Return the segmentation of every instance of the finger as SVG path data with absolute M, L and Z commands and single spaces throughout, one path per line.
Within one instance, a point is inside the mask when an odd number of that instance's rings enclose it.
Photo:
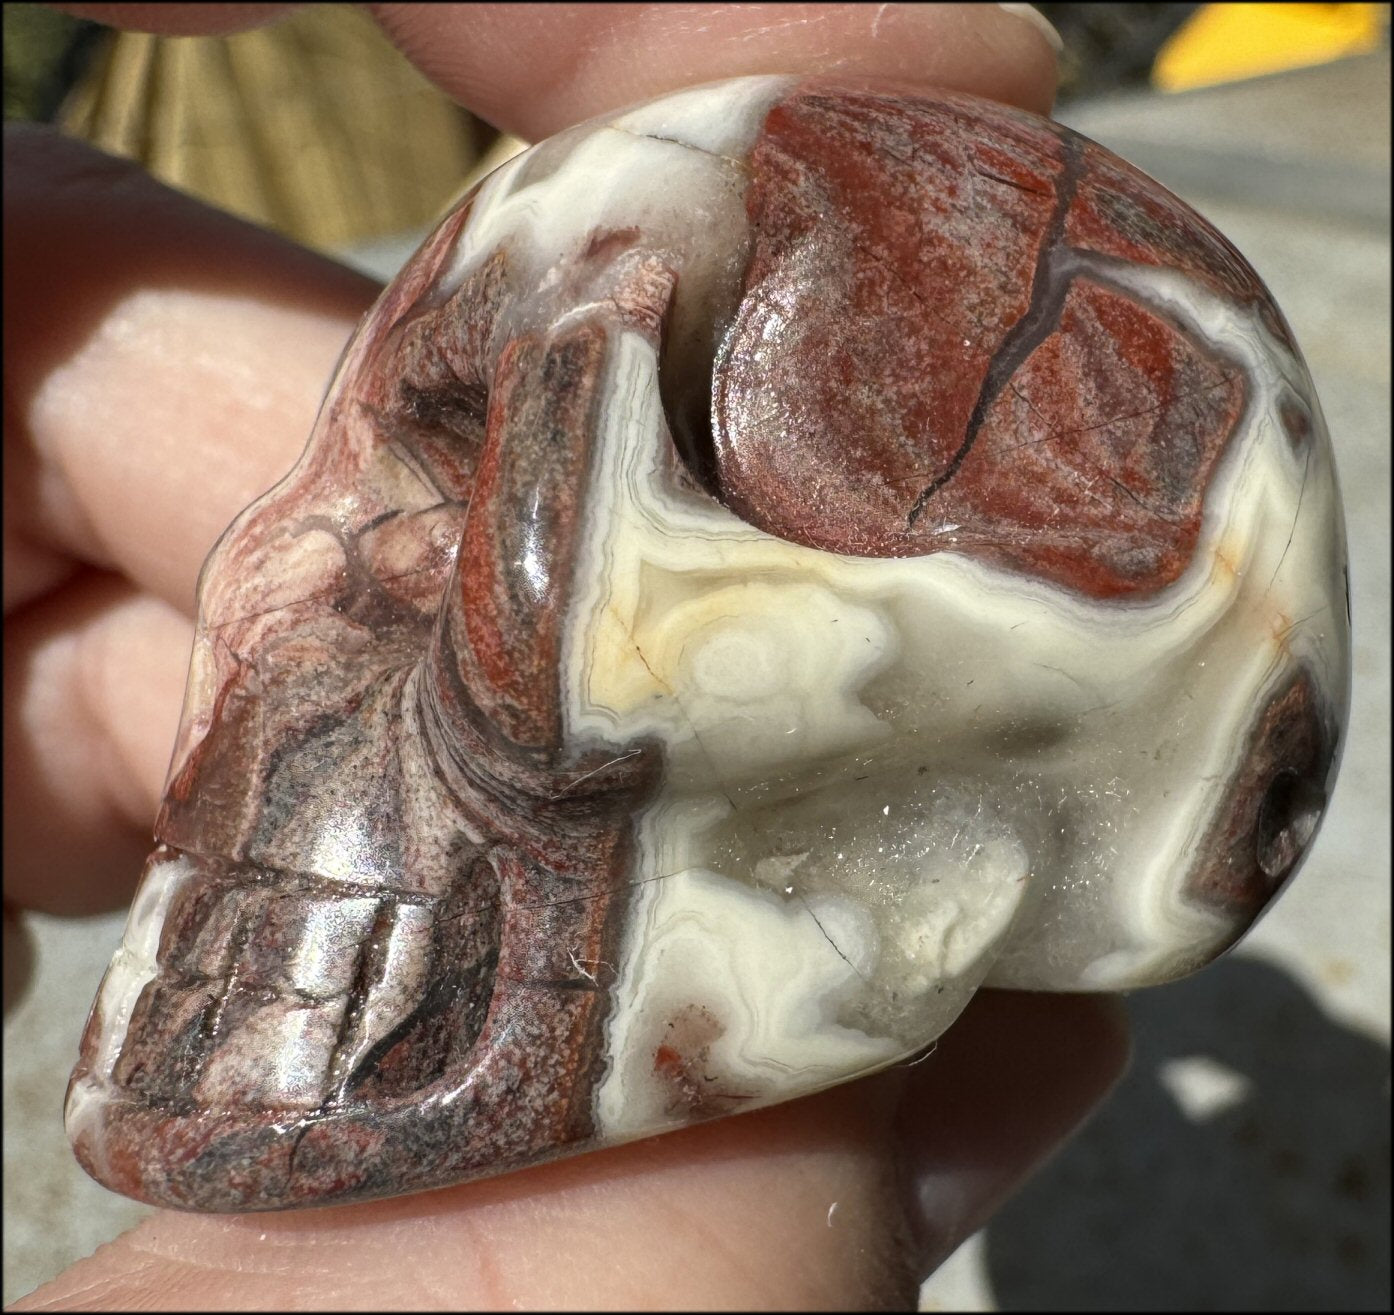
M 1127 1063 L 1126 1028 L 1116 1003 L 1092 998 L 984 993 L 946 1035 L 929 1061 L 782 1106 L 466 1187 L 364 1206 L 255 1217 L 196 1217 L 162 1213 L 36 1292 L 13 1309 L 332 1309 L 501 1308 L 594 1309 L 911 1309 L 920 1278 L 1007 1185 L 1025 1177 L 1100 1101 Z
M 1126 1010 L 1118 997 L 1043 994 L 992 990 L 979 992 L 961 1019 L 940 1039 L 934 1056 L 944 1061 L 943 1080 L 930 1079 L 928 1091 L 901 1103 L 898 1126 L 915 1252 L 923 1261 L 922 1279 L 988 1220 L 989 1216 L 1076 1131 L 1125 1071 L 1131 1051 Z
M 192 622 L 171 604 L 141 593 L 115 575 L 90 571 L 6 621 L 3 743 L 5 773 L 4 888 L 6 901 L 51 913 L 82 914 L 118 907 L 129 899 L 151 843 L 151 830 L 176 728 L 193 632 Z
M 377 290 L 371 281 L 242 221 L 209 209 L 152 181 L 137 168 L 45 130 L 7 127 L 5 136 L 6 502 L 8 539 L 29 549 L 29 558 L 6 563 L 8 603 L 14 607 L 63 577 L 62 561 L 76 559 L 118 572 L 184 611 L 192 612 L 196 573 L 212 543 L 238 511 L 288 469 L 303 446 L 335 357 Z
M 114 907 L 128 897 L 145 851 L 175 728 L 189 650 L 195 579 L 204 556 L 235 513 L 288 469 L 303 445 L 335 357 L 376 290 L 370 282 L 260 230 L 203 207 L 155 184 L 134 167 L 47 132 L 6 129 L 5 299 L 7 323 L 5 732 L 6 894 L 19 905 L 67 913 Z
M 885 4 L 379 4 L 369 6 L 403 51 L 451 96 L 504 130 L 534 141 L 569 124 L 677 88 L 743 74 L 784 73 L 871 77 L 963 90 L 1045 113 L 1051 105 L 1058 75 L 1049 26 L 1039 15 L 1024 18 L 1020 6 Z
M 533 141 L 582 119 L 683 86 L 744 74 L 811 73 L 880 78 L 967 91 L 1045 113 L 1051 105 L 1058 76 L 1059 40 L 1047 21 L 1029 5 L 929 4 L 380 4 L 369 6 L 407 55 L 451 96 L 506 131 Z M 267 20 L 278 5 L 66 5 L 62 8 L 102 22 L 164 33 L 225 32 Z

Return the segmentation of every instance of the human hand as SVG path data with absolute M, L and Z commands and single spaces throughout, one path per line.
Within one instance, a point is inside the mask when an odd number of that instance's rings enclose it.
M 376 289 L 348 271 L 157 187 L 134 168 L 30 130 L 6 140 L 7 405 L 5 596 L 8 627 L 6 899 L 24 907 L 79 912 L 125 900 L 146 850 L 185 679 L 197 567 L 228 520 L 288 468 L 302 445 L 334 358 Z M 255 1218 L 160 1214 L 19 1304 L 244 1308 L 492 1306 L 787 1307 L 913 1305 L 916 1285 L 1082 1118 L 1119 1074 L 1127 1050 L 1118 1010 L 1107 1001 L 985 993 L 926 1062 L 771 1109 L 490 1181 L 385 1202 Z M 1055 74 L 1050 49 L 1031 25 L 993 7 L 805 6 L 403 6 L 375 8 L 392 37 L 448 92 L 499 126 L 533 140 L 597 112 L 689 83 L 750 72 L 827 70 L 951 86 L 1045 110 Z M 171 32 L 227 30 L 274 6 L 69 6 L 92 17 Z

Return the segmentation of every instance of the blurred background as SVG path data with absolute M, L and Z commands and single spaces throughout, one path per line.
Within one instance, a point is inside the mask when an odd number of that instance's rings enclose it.
M 1325 407 L 1346 499 L 1355 633 L 1355 695 L 1343 770 L 1329 817 L 1301 877 L 1235 953 L 1186 982 L 1130 996 L 1137 1046 L 1132 1072 L 1090 1126 L 924 1286 L 922 1310 L 1388 1310 L 1390 1306 L 1390 669 L 1390 6 L 1362 4 L 1042 4 L 1065 41 L 1058 118 L 1139 165 L 1192 203 L 1234 241 L 1269 284 L 1303 347 Z M 272 27 L 224 38 L 163 38 L 113 31 L 23 3 L 4 5 L 4 117 L 40 121 L 141 162 L 164 181 L 388 280 L 455 195 L 522 146 L 441 97 L 353 6 L 313 5 Z M 4 1019 L 4 1302 L 9 1303 L 148 1213 L 92 1184 L 72 1161 L 61 1127 L 62 1095 L 87 1009 L 123 926 L 123 915 L 68 920 L 7 913 Z

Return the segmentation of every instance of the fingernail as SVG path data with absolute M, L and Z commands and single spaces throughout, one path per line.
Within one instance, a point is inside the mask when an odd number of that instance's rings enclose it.
M 1064 43 L 1058 31 L 1039 9 L 1033 5 L 1024 3 L 1000 3 L 999 8 L 1031 24 L 1043 35 L 1058 55 L 1064 51 Z

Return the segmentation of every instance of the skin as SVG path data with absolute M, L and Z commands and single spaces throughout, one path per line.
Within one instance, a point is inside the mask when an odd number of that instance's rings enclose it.
M 148 845 L 182 697 L 200 562 L 229 519 L 287 469 L 303 444 L 335 357 L 377 288 L 333 263 L 161 188 L 135 168 L 38 129 L 5 133 L 5 454 L 5 908 L 80 914 L 126 902 Z M 794 1103 L 482 1183 L 370 1205 L 251 1217 L 157 1215 L 18 1303 L 14 1309 L 653 1308 L 913 1308 L 918 1283 L 1084 1120 L 1122 1072 L 1129 1048 L 1121 1008 L 1109 999 L 982 993 L 928 1059 Z M 836 71 L 959 88 L 1046 112 L 1056 79 L 1054 52 L 1038 27 L 995 6 L 678 5 L 372 5 L 391 38 L 447 92 L 501 128 L 535 140 L 582 118 L 681 86 L 742 73 Z M 121 26 L 172 33 L 224 32 L 275 20 L 278 5 L 71 5 L 68 10 Z

